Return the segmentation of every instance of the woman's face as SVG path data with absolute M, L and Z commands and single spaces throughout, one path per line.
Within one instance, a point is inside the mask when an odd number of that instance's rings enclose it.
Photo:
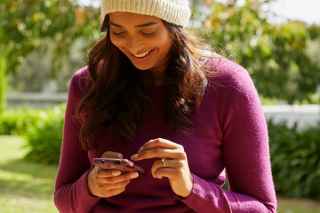
M 124 12 L 116 12 L 110 14 L 109 25 L 110 38 L 112 43 L 129 58 L 134 66 L 141 70 L 148 70 L 163 71 L 166 67 L 168 57 L 172 42 L 169 32 L 165 26 L 161 19 L 155 17 Z

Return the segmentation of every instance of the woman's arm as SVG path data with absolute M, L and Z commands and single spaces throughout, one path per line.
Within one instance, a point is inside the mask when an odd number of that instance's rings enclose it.
M 79 141 L 79 132 L 80 124 L 75 120 L 74 116 L 76 107 L 80 100 L 78 87 L 79 83 L 78 74 L 75 74 L 71 80 L 69 91 L 64 123 L 63 138 L 61 149 L 60 159 L 58 172 L 56 180 L 54 196 L 54 201 L 57 208 L 61 213 L 70 213 L 74 212 L 79 213 L 89 212 L 98 202 L 99 198 L 91 195 L 88 189 L 87 180 L 88 171 L 90 170 L 90 163 L 87 156 L 87 152 L 82 150 Z
M 246 70 L 241 69 L 234 73 L 237 76 L 232 78 L 238 79 L 234 82 L 230 81 L 233 86 L 224 88 L 225 96 L 221 106 L 221 116 L 223 136 L 223 147 L 222 145 L 223 158 L 231 188 L 231 191 L 223 191 L 217 184 L 192 174 L 193 180 L 193 186 L 192 193 L 186 198 L 181 200 L 197 212 L 206 212 L 261 213 L 272 213 L 276 212 L 276 198 L 271 171 L 267 127 L 266 122 L 257 92 Z

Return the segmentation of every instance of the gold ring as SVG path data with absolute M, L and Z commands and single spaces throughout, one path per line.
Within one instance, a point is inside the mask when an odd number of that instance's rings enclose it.
M 167 164 L 167 160 L 164 158 L 162 158 L 161 161 L 163 166 L 165 167 L 169 166 Z

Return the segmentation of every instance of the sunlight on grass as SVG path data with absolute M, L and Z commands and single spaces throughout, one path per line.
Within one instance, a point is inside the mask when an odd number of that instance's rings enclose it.
M 282 198 L 280 202 L 280 204 L 279 213 L 319 213 L 320 211 L 320 206 L 319 202 L 312 201 L 301 199 L 288 199 Z
M 0 159 L 0 163 L 4 161 L 6 161 L 14 159 L 19 159 L 23 157 L 26 152 L 27 151 L 23 149 L 22 144 L 22 140 L 20 137 L 8 136 L 0 136 L 0 155 L 1 153 Z
M 4 194 L 4 196 L 1 196 L 0 200 L 1 212 L 8 213 L 31 213 L 29 212 L 36 213 L 44 212 L 49 213 L 53 213 L 57 212 L 54 208 L 51 202 L 51 200 L 45 199 L 38 199 L 40 198 L 35 199 L 34 197 L 19 196 L 15 195 L 10 195 Z
M 58 211 L 54 207 L 52 200 L 52 193 L 56 168 L 52 166 L 48 166 L 27 162 L 23 158 L 26 150 L 23 149 L 22 142 L 23 142 L 21 138 L 15 137 L 0 136 L 0 200 L 1 212 L 6 213 L 42 213 L 44 212 L 53 213 Z

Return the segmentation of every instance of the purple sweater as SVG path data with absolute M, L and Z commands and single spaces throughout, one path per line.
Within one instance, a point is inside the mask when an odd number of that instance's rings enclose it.
M 188 136 L 174 133 L 165 125 L 163 111 L 164 97 L 163 86 L 154 87 L 150 94 L 153 101 L 151 109 L 145 113 L 143 125 L 137 132 L 134 143 L 123 143 L 117 140 L 107 128 L 97 139 L 101 145 L 97 149 L 86 152 L 81 149 L 78 138 L 80 125 L 73 117 L 76 107 L 84 93 L 83 87 L 88 71 L 85 67 L 76 72 L 71 80 L 66 111 L 61 154 L 54 195 L 55 206 L 63 213 L 75 212 L 79 213 L 90 212 L 96 213 L 111 212 L 138 212 L 167 213 L 198 212 L 203 213 L 210 212 L 257 213 L 276 212 L 276 198 L 271 170 L 268 142 L 268 135 L 266 122 L 256 89 L 247 71 L 232 61 L 222 58 L 209 60 L 209 65 L 217 72 L 216 76 L 210 77 L 202 103 L 192 117 L 195 126 Z M 100 198 L 90 195 L 87 184 L 87 176 L 92 166 L 92 159 L 99 156 L 105 151 L 121 152 L 126 159 L 138 151 L 141 145 L 151 139 L 164 138 L 183 145 L 187 154 L 189 166 L 193 177 L 193 187 L 190 195 L 184 199 L 175 195 L 170 186 L 168 179 L 154 179 L 151 174 L 150 169 L 154 160 L 144 160 L 136 162 L 146 170 L 146 174 L 132 180 L 123 193 L 110 198 Z M 230 190 L 225 190 L 223 186 L 225 172 L 230 184 Z

